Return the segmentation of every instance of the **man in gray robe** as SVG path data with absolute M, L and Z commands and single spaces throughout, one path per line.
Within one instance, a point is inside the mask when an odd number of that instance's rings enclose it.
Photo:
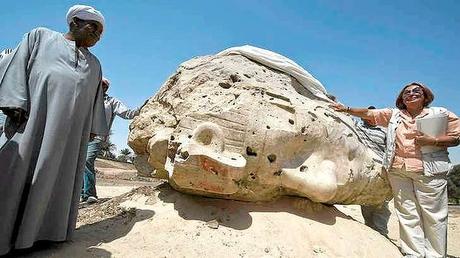
M 12 49 L 7 49 L 9 48 L 2 50 L 0 53 L 0 74 L 3 74 L 4 69 L 6 69 L 6 65 L 3 65 L 3 63 L 7 63 L 8 62 L 4 60 L 2 63 L 2 59 L 11 53 L 12 53 Z M 6 116 L 0 110 L 0 136 L 2 135 L 3 131 L 3 127 L 5 120 Z M 0 76 L 0 80 L 1 82 L 1 78 Z M 1 143 L 0 141 L 0 145 L 1 147 Z
M 37 28 L 26 34 L 20 44 L 9 56 L 7 67 L 0 76 L 0 108 L 7 116 L 5 127 L 6 142 L 0 149 L 0 255 L 6 254 L 12 249 L 29 248 L 38 240 L 63 241 L 70 239 L 75 228 L 87 143 L 91 135 L 107 135 L 108 131 L 105 120 L 102 89 L 100 83 L 102 76 L 99 60 L 86 49 L 96 44 L 100 37 L 104 23 L 103 16 L 91 6 L 73 6 L 69 11 L 67 18 L 70 29 L 68 33 L 63 34 L 43 28 Z

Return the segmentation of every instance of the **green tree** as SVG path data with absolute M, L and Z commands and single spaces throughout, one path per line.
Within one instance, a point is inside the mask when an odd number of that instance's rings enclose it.
M 127 149 L 129 148 L 125 148 L 121 150 L 120 153 L 127 156 L 131 154 L 131 150 Z
M 123 162 L 128 162 L 128 161 L 132 162 L 133 158 L 131 150 L 127 148 L 125 148 L 120 151 L 120 155 L 117 156 L 117 160 Z
M 447 181 L 448 194 L 449 198 L 449 202 L 457 204 L 459 204 L 460 200 L 460 164 L 456 164 L 453 168 L 451 172 L 449 173 Z
M 111 142 L 110 137 L 113 133 L 111 130 L 109 136 L 107 140 L 102 142 L 101 145 L 101 151 L 99 154 L 99 156 L 104 158 L 111 159 L 115 159 L 115 155 L 114 153 L 116 150 L 116 145 Z

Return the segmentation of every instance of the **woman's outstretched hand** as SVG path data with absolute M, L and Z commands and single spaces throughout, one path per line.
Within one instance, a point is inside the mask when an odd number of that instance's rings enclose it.
M 329 107 L 330 107 L 336 111 L 341 112 L 346 112 L 348 109 L 349 108 L 340 103 L 336 102 L 334 103 L 329 105 Z

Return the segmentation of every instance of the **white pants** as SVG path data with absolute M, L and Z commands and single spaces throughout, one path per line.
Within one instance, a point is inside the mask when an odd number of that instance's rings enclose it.
M 408 172 L 403 169 L 392 169 L 388 174 L 394 197 L 394 203 L 396 212 L 399 222 L 401 251 L 408 257 L 433 258 L 442 257 L 446 257 L 447 253 L 447 227 L 448 207 L 447 184 L 447 177 L 446 173 L 430 176 L 425 176 L 421 173 Z

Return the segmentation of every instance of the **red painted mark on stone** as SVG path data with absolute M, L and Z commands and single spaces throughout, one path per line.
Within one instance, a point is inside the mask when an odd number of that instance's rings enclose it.
M 218 185 L 213 184 L 212 182 L 204 181 L 199 181 L 197 184 L 198 187 L 206 191 L 214 192 L 219 193 L 223 192 L 223 187 Z
M 228 177 L 229 173 L 228 169 L 227 168 L 222 166 L 217 162 L 213 160 L 202 157 L 200 159 L 200 164 L 203 169 L 209 172 L 219 176 Z

